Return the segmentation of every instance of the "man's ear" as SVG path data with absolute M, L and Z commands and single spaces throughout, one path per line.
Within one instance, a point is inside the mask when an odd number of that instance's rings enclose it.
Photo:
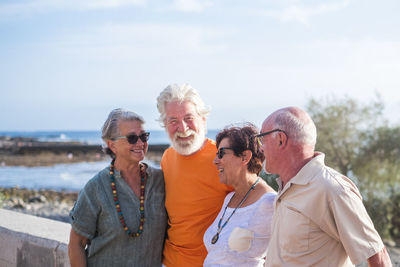
M 287 143 L 287 135 L 285 133 L 281 132 L 278 133 L 279 143 L 279 147 L 286 147 Z

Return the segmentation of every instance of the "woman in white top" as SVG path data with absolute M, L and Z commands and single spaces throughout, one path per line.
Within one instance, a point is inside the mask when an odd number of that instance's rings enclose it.
M 208 252 L 207 256 L 204 262 L 204 266 L 263 266 L 271 233 L 271 223 L 273 211 L 273 201 L 277 193 L 261 179 L 258 175 L 261 170 L 264 159 L 260 144 L 255 136 L 259 132 L 253 124 L 248 124 L 243 127 L 234 127 L 226 128 L 217 135 L 216 142 L 218 151 L 213 163 L 217 166 L 221 183 L 232 186 L 235 190 L 226 196 L 222 209 L 215 220 L 205 233 L 203 240 Z

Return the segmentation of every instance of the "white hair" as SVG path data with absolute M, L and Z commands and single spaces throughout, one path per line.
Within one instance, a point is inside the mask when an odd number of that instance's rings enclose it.
M 177 84 L 171 84 L 166 87 L 160 94 L 157 99 L 157 107 L 160 114 L 158 121 L 165 127 L 165 118 L 166 120 L 165 105 L 168 103 L 176 101 L 180 102 L 189 101 L 193 103 L 195 107 L 198 114 L 203 117 L 207 116 L 210 110 L 209 108 L 205 106 L 203 101 L 195 88 L 194 88 L 188 84 L 179 85 Z
M 305 119 L 301 119 L 293 114 L 289 109 L 283 109 L 278 111 L 277 111 L 274 117 L 275 119 L 274 124 L 274 128 L 283 130 L 287 133 L 288 137 L 292 139 L 294 143 L 301 144 L 306 144 L 310 145 L 315 146 L 317 137 L 317 132 L 316 127 L 310 116 L 304 111 Z
M 119 108 L 118 108 L 111 111 L 102 128 L 102 138 L 105 144 L 107 140 L 110 140 L 120 135 L 118 125 L 120 121 L 137 121 L 143 124 L 145 123 L 144 119 L 140 116 L 134 112 Z M 104 154 L 105 153 L 111 156 L 111 157 L 115 157 L 114 153 L 111 151 L 112 150 L 105 145 L 103 147 Z

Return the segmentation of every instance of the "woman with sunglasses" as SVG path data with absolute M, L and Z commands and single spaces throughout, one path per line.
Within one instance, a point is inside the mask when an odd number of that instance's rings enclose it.
M 149 133 L 143 130 L 144 120 L 135 113 L 120 109 L 115 109 L 109 115 L 102 129 L 102 139 L 106 144 L 104 150 L 112 159 L 109 167 L 105 168 L 89 181 L 81 191 L 74 207 L 70 213 L 71 227 L 69 246 L 69 255 L 71 266 L 161 266 L 162 251 L 167 221 L 167 217 L 164 205 L 164 180 L 161 170 L 149 166 L 141 162 L 144 158 L 148 148 Z
M 213 163 L 217 166 L 221 183 L 231 186 L 235 189 L 226 196 L 221 210 L 216 219 L 205 233 L 203 240 L 208 252 L 207 256 L 204 262 L 204 266 L 263 266 L 271 233 L 271 223 L 273 211 L 273 201 L 277 193 L 261 179 L 258 175 L 262 169 L 264 158 L 260 144 L 255 136 L 258 132 L 256 127 L 250 123 L 242 127 L 234 127 L 226 128 L 217 135 L 216 140 L 218 151 Z

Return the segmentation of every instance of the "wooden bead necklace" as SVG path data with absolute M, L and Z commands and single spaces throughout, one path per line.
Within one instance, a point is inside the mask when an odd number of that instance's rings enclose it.
M 114 171 L 114 165 L 115 159 L 113 159 L 110 165 L 110 179 L 113 197 L 114 202 L 119 218 L 121 224 L 124 230 L 129 236 L 134 237 L 138 237 L 143 232 L 143 228 L 145 219 L 144 212 L 144 204 L 145 182 L 145 176 L 146 178 L 145 166 L 142 164 L 140 164 L 140 174 L 141 178 L 140 189 L 140 222 L 138 231 L 136 233 L 129 230 L 125 222 L 118 198 L 115 180 Z

